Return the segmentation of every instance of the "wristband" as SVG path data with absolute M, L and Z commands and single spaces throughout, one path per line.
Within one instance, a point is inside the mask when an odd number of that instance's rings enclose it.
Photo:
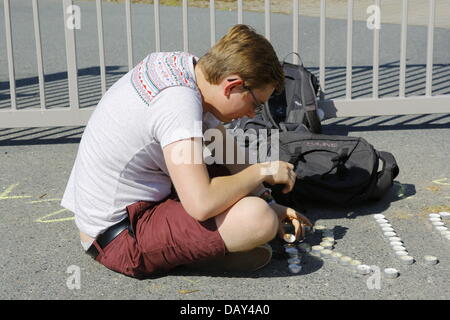
M 270 205 L 275 203 L 275 201 L 271 194 L 271 190 L 266 188 L 266 189 L 258 196 L 267 202 Z

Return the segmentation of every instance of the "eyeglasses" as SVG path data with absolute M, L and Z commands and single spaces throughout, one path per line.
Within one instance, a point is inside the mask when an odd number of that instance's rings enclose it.
M 252 96 L 253 100 L 254 107 L 254 111 L 255 113 L 259 113 L 262 112 L 263 108 L 264 108 L 264 104 L 258 101 L 258 100 L 254 94 L 250 87 L 244 85 L 243 87 L 244 89 L 249 91 Z

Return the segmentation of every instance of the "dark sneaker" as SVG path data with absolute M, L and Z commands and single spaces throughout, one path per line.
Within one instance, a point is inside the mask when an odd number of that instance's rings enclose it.
M 248 251 L 228 253 L 224 256 L 210 259 L 189 264 L 184 266 L 189 268 L 201 271 L 209 271 L 244 272 L 248 272 L 255 271 L 267 265 L 271 261 L 272 255 L 272 250 L 269 244 L 265 244 Z

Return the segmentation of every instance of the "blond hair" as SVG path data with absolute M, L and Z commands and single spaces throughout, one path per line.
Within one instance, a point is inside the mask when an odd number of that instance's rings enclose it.
M 199 59 L 199 63 L 205 75 L 207 81 L 213 84 L 219 84 L 226 77 L 233 74 L 239 75 L 244 81 L 246 86 L 255 89 L 260 89 L 272 84 L 277 92 L 281 92 L 284 87 L 284 77 L 283 70 L 271 43 L 263 36 L 255 32 L 255 30 L 246 25 L 238 24 L 229 29 L 228 33 L 223 37 L 203 56 Z

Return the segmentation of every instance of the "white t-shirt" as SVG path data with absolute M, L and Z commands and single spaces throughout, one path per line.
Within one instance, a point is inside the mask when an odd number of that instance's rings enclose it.
M 195 84 L 195 77 L 193 61 L 196 57 L 183 53 L 156 53 L 148 56 L 142 62 L 116 82 L 104 95 L 89 120 L 82 137 L 75 162 L 60 205 L 75 213 L 75 222 L 80 231 L 94 238 L 127 216 L 126 206 L 139 201 L 160 201 L 170 194 L 172 185 L 162 151 L 163 147 L 175 141 L 193 137 L 202 137 L 206 129 L 215 127 L 221 122 L 211 114 L 203 112 L 201 96 Z M 179 65 L 167 63 L 166 68 L 158 69 L 158 64 L 163 65 L 169 59 L 177 62 L 183 60 Z M 148 69 L 139 75 L 137 69 L 146 65 Z M 173 76 L 166 73 L 167 70 L 174 71 Z M 177 79 L 176 73 L 183 76 Z M 154 88 L 148 87 L 155 84 Z

